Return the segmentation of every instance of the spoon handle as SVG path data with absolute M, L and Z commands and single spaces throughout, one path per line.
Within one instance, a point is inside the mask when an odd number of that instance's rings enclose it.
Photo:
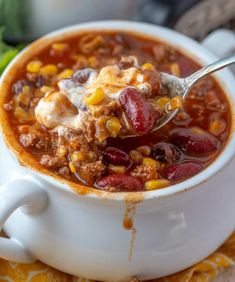
M 185 83 L 189 89 L 193 86 L 193 84 L 197 82 L 200 79 L 209 74 L 219 70 L 225 67 L 234 63 L 235 63 L 235 55 L 233 55 L 219 60 L 205 67 L 200 69 L 191 75 L 185 78 Z M 188 91 L 187 92 L 188 94 Z

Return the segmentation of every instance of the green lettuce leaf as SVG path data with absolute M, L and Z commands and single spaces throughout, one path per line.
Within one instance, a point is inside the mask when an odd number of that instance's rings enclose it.
M 14 49 L 10 49 L 7 51 L 6 51 L 2 54 L 0 54 L 0 76 L 4 70 L 9 63 L 19 52 L 19 50 L 15 48 Z
M 20 50 L 25 46 L 21 45 L 14 47 L 9 45 L 4 42 L 3 37 L 4 27 L 0 27 L 0 76 L 4 70 L 9 63 L 20 51 Z

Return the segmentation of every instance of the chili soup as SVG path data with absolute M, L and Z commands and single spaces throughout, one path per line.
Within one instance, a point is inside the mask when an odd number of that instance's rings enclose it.
M 183 105 L 180 97 L 168 98 L 166 89 L 162 86 L 159 71 L 167 72 L 179 77 L 185 77 L 201 67 L 193 60 L 166 43 L 134 34 L 121 32 L 90 32 L 71 37 L 63 41 L 53 43 L 33 57 L 17 72 L 5 106 L 10 124 L 21 146 L 43 167 L 68 180 L 102 190 L 112 192 L 148 191 L 166 187 L 185 180 L 205 169 L 216 158 L 223 148 L 229 136 L 231 117 L 228 101 L 222 89 L 213 77 L 208 77 L 196 83 Z M 177 116 L 160 130 L 151 132 L 157 120 L 173 109 L 179 109 Z M 131 132 L 137 134 L 137 137 L 125 137 Z

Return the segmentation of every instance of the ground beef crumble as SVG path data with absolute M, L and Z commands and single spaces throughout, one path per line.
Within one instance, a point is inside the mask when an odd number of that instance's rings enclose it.
M 78 170 L 79 175 L 83 181 L 84 181 L 89 184 L 91 184 L 103 174 L 106 168 L 106 167 L 100 160 L 98 161 L 85 164 L 82 164 Z
M 50 144 L 50 137 L 47 135 L 40 132 L 29 132 L 31 133 L 22 134 L 19 136 L 19 140 L 22 145 L 27 148 L 28 147 L 34 147 L 40 150 L 46 150 L 49 148 Z
M 71 129 L 63 127 L 61 127 L 51 131 L 51 135 L 52 134 L 56 135 L 58 140 L 58 145 L 62 145 L 62 144 L 67 146 L 72 150 L 77 150 L 90 151 L 90 147 L 89 142 L 87 139 L 87 136 L 82 134 L 81 133 Z
M 57 129 L 58 134 L 53 133 L 57 138 L 58 147 L 61 146 L 65 147 L 69 151 L 66 155 L 67 159 L 67 165 L 63 158 L 55 157 L 48 155 L 44 155 L 40 163 L 45 166 L 50 167 L 60 167 L 58 171 L 60 175 L 64 177 L 69 178 L 71 172 L 68 166 L 68 162 L 72 162 L 72 164 L 75 168 L 77 177 L 83 182 L 87 184 L 91 184 L 105 172 L 106 167 L 103 163 L 101 154 L 98 149 L 98 145 L 94 144 L 93 142 L 89 142 L 89 138 L 87 136 L 75 131 L 68 128 L 63 128 Z M 75 158 L 78 154 L 80 157 Z
M 110 100 L 110 102 L 106 104 L 98 105 L 92 109 L 92 112 L 96 118 L 97 117 L 104 115 L 110 116 L 113 112 L 117 111 L 120 107 L 120 106 L 117 101 L 112 100 L 111 102 Z
M 144 165 L 143 164 L 136 166 L 136 167 L 131 173 L 132 176 L 138 177 L 144 180 L 145 181 L 152 180 L 150 179 L 155 179 L 157 178 L 157 174 L 156 169 L 152 166 L 144 164 L 146 165 Z
M 64 166 L 68 164 L 68 162 L 65 157 L 52 156 L 48 154 L 44 154 L 41 158 L 40 163 L 41 165 L 46 167 L 49 168 L 56 168 Z
M 60 167 L 58 171 L 61 176 L 67 179 L 69 179 L 70 174 L 70 170 L 69 167 L 65 166 L 61 167 Z

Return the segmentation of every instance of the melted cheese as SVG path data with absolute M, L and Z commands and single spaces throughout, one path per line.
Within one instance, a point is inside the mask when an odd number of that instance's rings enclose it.
M 144 78 L 140 71 L 137 67 L 132 67 L 122 70 L 116 65 L 112 66 L 106 66 L 100 70 L 99 75 L 94 69 L 90 74 L 87 82 L 82 85 L 70 79 L 62 79 L 58 84 L 60 91 L 49 93 L 40 100 L 35 110 L 35 114 L 38 122 L 49 128 L 54 128 L 58 126 L 63 126 L 78 130 L 83 128 L 83 121 L 88 118 L 89 114 L 92 115 L 88 107 L 84 106 L 83 101 L 85 96 L 91 94 L 98 88 L 102 88 L 107 96 L 113 99 L 118 99 L 119 95 L 124 88 L 131 85 L 139 86 L 137 85 L 143 83 Z
M 53 128 L 67 121 L 69 121 L 74 118 L 74 116 L 80 115 L 77 113 L 77 109 L 74 106 L 68 99 L 68 98 L 61 93 L 59 92 L 51 92 L 47 94 L 46 95 L 46 96 L 41 99 L 35 109 L 35 115 L 38 122 L 42 124 L 48 128 Z
M 118 99 L 120 93 L 123 89 L 131 84 L 133 85 L 133 83 L 137 75 L 141 75 L 138 69 L 134 67 L 129 68 L 124 70 L 120 70 L 116 65 L 112 66 L 109 66 L 102 68 L 96 80 L 91 84 L 87 85 L 86 90 L 87 88 L 87 93 L 92 93 L 95 89 L 100 88 L 104 90 L 106 95 L 114 99 Z

